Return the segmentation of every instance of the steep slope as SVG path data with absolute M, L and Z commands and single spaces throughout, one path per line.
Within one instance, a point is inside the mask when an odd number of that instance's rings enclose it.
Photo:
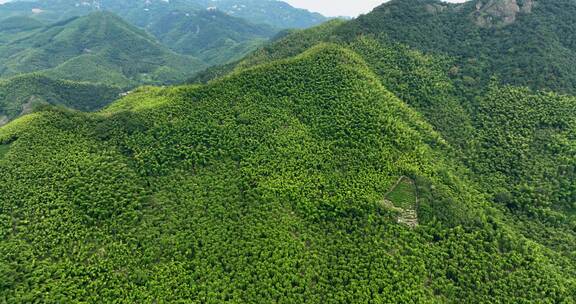
M 155 39 L 144 32 L 126 23 L 119 18 L 109 13 L 94 13 L 84 17 L 75 18 L 48 26 L 34 34 L 11 42 L 0 47 L 0 75 L 5 77 L 30 72 L 41 71 L 45 74 L 63 79 L 98 82 L 126 87 L 141 83 L 166 83 L 179 81 L 205 67 L 199 60 L 175 54 L 158 43 Z
M 86 15 L 98 11 L 111 11 L 130 23 L 146 30 L 155 35 L 157 39 L 173 50 L 183 54 L 195 56 L 214 64 L 220 64 L 240 58 L 274 35 L 278 30 L 267 24 L 256 24 L 244 19 L 235 17 L 210 9 L 192 1 L 186 0 L 177 1 L 149 0 L 132 0 L 118 1 L 114 0 L 92 1 L 86 1 L 66 0 L 62 1 L 46 0 L 39 0 L 18 9 L 18 5 L 14 4 L 12 9 L 0 9 L 0 20 L 4 11 L 7 16 L 14 15 L 43 20 L 50 22 L 59 22 L 73 17 Z M 41 13 L 33 13 L 30 5 L 37 11 Z
M 575 296 L 574 266 L 564 267 L 566 259 L 536 244 L 522 240 L 502 224 L 494 211 L 486 211 L 483 199 L 446 157 L 447 146 L 421 117 L 384 89 L 358 55 L 338 47 L 323 45 L 296 58 L 248 70 L 206 86 L 139 90 L 97 115 L 51 109 L 26 116 L 0 129 L 0 208 L 0 246 L 0 299 L 9 302 L 156 301 L 356 303 L 377 302 L 477 302 L 568 301 Z M 414 229 L 399 223 L 395 195 L 387 195 L 404 174 L 416 183 L 419 204 L 406 198 L 401 206 L 418 209 L 420 225 Z
M 448 58 L 428 56 L 402 45 L 394 44 L 381 35 L 364 34 L 349 38 L 338 34 L 342 28 L 347 28 L 352 23 L 339 20 L 333 20 L 315 28 L 291 32 L 234 64 L 211 68 L 196 75 L 190 82 L 202 82 L 256 65 L 296 55 L 321 42 L 329 42 L 336 43 L 354 50 L 362 56 L 368 63 L 373 72 L 377 73 L 382 84 L 425 116 L 427 120 L 453 144 L 460 146 L 466 144 L 472 130 L 471 122 L 465 107 L 464 100 L 448 74 L 452 61 Z
M 234 74 L 252 66 L 292 56 L 322 42 L 334 42 L 356 51 L 367 62 L 370 69 L 377 74 L 382 84 L 420 113 L 455 149 L 453 156 L 463 162 L 471 171 L 469 176 L 478 183 L 496 207 L 507 213 L 507 223 L 522 231 L 523 236 L 572 258 L 572 264 L 576 264 L 576 258 L 572 253 L 576 247 L 576 180 L 573 176 L 576 129 L 574 125 L 576 102 L 574 97 L 535 91 L 525 88 L 502 86 L 499 79 L 491 78 L 492 73 L 481 74 L 482 81 L 472 81 L 465 76 L 478 62 L 463 63 L 462 58 L 443 55 L 426 54 L 397 42 L 387 34 L 387 25 L 379 26 L 385 22 L 380 15 L 388 6 L 384 5 L 375 12 L 359 19 L 374 21 L 359 28 L 358 21 L 347 22 L 335 21 L 307 30 L 293 32 L 234 64 L 208 70 L 194 79 L 204 81 L 230 73 Z M 389 14 L 400 16 L 406 13 L 405 20 L 412 20 L 411 25 L 417 24 L 420 18 L 410 14 L 421 11 L 418 6 L 396 11 L 391 10 L 400 3 L 392 1 Z M 523 14 L 520 10 L 512 23 L 507 25 L 498 23 L 491 28 L 495 31 L 504 30 L 522 19 Z M 508 53 L 502 53 L 491 59 L 495 62 L 506 59 Z M 431 11 L 443 11 L 447 4 L 427 8 Z M 549 57 L 550 62 L 563 61 L 562 57 Z M 426 46 L 427 38 L 422 38 L 422 45 Z M 467 6 L 447 6 L 462 9 Z M 466 15 L 466 20 L 473 20 L 471 15 Z M 419 1 L 420 5 L 430 1 Z M 438 49 L 436 53 L 446 53 Z
M 47 104 L 64 106 L 83 111 L 93 111 L 101 108 L 118 98 L 121 92 L 120 88 L 111 86 L 75 82 L 59 80 L 54 80 L 40 75 L 32 74 L 20 76 L 5 80 L 0 80 L 0 125 L 4 124 L 20 115 L 28 113 L 38 106 Z
M 384 33 L 393 41 L 403 43 L 423 51 L 454 56 L 458 58 L 454 71 L 458 75 L 465 86 L 483 87 L 494 74 L 507 84 L 527 86 L 536 89 L 544 89 L 567 93 L 576 94 L 576 22 L 573 17 L 576 13 L 576 2 L 569 0 L 475 0 L 460 4 L 450 4 L 435 0 L 396 0 L 383 4 L 372 12 L 353 21 L 338 34 L 352 37 L 360 33 Z
M 202 10 L 193 12 L 175 11 L 161 16 L 152 23 L 145 25 L 147 29 L 163 43 L 179 53 L 191 55 L 200 59 L 209 64 L 220 64 L 240 59 L 263 44 L 278 31 L 269 26 L 252 24 L 242 19 L 228 16 L 218 10 Z

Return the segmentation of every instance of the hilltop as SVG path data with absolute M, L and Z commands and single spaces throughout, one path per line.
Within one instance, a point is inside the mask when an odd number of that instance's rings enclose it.
M 576 97 L 571 95 L 571 36 L 576 28 L 570 18 L 572 1 L 480 0 L 455 5 L 433 0 L 393 0 L 352 21 L 333 20 L 311 29 L 284 31 L 269 43 L 237 61 L 206 70 L 192 79 L 196 84 L 168 87 L 141 86 L 98 112 L 88 113 L 62 107 L 60 97 L 0 128 L 0 302 L 17 303 L 108 302 L 277 303 L 572 303 L 576 295 Z M 9 108 L 16 116 L 31 98 L 25 95 Z M 50 92 L 50 80 L 37 75 L 31 82 L 49 83 L 41 92 Z M 63 30 L 49 39 L 62 39 L 69 32 Z M 191 1 L 169 1 L 174 5 L 189 6 Z M 34 29 L 28 32 L 41 38 L 44 30 Z M 97 90 L 66 82 L 58 85 Z M 93 98 L 82 103 L 100 109 Z M 62 27 L 91 16 L 64 21 Z M 138 48 L 124 52 L 140 54 Z
M 47 26 L 29 35 L 0 46 L 0 75 L 6 77 L 31 72 L 38 72 L 55 78 L 108 84 L 125 87 L 143 83 L 167 83 L 180 81 L 207 66 L 199 60 L 174 53 L 156 41 L 152 36 L 109 13 L 94 13 L 87 16 L 74 18 Z
M 453 70 L 454 76 L 459 77 L 463 86 L 477 88 L 485 86 L 492 76 L 498 76 L 504 83 L 567 93 L 576 94 L 576 23 L 573 17 L 576 13 L 576 2 L 569 0 L 475 0 L 460 4 L 450 4 L 435 0 L 393 0 L 378 7 L 371 13 L 354 20 L 340 31 L 340 35 L 352 36 L 361 33 L 384 34 L 392 41 L 402 43 L 428 53 L 445 54 L 458 58 Z
M 248 69 L 205 86 L 139 90 L 100 113 L 90 114 L 51 109 L 24 117 L 0 129 L 0 190 L 4 215 L 0 220 L 3 236 L 0 246 L 3 276 L 2 297 L 9 301 L 91 301 L 126 300 L 141 302 L 164 300 L 267 302 L 281 300 L 313 303 L 421 300 L 436 301 L 566 300 L 575 295 L 574 268 L 565 264 L 568 258 L 522 239 L 499 216 L 449 156 L 450 148 L 422 117 L 385 89 L 358 54 L 335 45 L 320 45 L 296 57 Z M 415 183 L 419 203 L 395 189 L 396 180 L 405 175 Z M 398 208 L 417 208 L 419 225 L 414 229 L 399 223 Z M 480 290 L 475 283 L 489 277 Z M 523 286 L 521 292 L 509 286 Z

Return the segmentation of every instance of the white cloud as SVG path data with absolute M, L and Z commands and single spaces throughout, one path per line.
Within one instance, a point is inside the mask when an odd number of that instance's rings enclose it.
M 387 1 L 385 0 L 283 0 L 296 7 L 308 9 L 308 10 L 321 13 L 327 16 L 357 16 L 357 15 L 370 12 L 374 8 Z M 467 0 L 447 0 L 447 2 L 464 2 Z

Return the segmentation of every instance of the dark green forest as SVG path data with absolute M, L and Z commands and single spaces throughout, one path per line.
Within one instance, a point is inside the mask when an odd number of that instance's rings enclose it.
M 311 29 L 285 31 L 243 58 L 193 75 L 185 85 L 138 87 L 110 104 L 122 90 L 117 86 L 62 81 L 36 74 L 13 78 L 0 84 L 0 114 L 14 120 L 0 128 L 0 303 L 551 303 L 576 302 L 576 103 L 570 62 L 572 22 L 568 16 L 576 10 L 574 2 L 563 0 L 476 0 L 462 4 L 447 4 L 434 0 L 393 0 L 352 21 L 333 20 Z M 22 117 L 21 110 L 46 95 Z
M 0 121 L 3 119 L 7 121 L 15 118 L 20 115 L 32 112 L 36 107 L 49 104 L 59 106 L 63 106 L 83 111 L 91 111 L 98 110 L 106 106 L 119 97 L 122 91 L 119 87 L 80 82 L 75 82 L 63 80 L 55 80 L 41 75 L 33 74 L 28 74 L 21 76 L 17 76 L 0 82 Z

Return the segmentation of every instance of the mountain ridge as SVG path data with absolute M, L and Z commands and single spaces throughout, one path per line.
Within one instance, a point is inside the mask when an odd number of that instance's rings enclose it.
M 502 0 L 447 4 L 431 0 L 394 0 L 352 21 L 333 20 L 311 29 L 285 31 L 241 60 L 207 70 L 196 77 L 202 84 L 136 88 L 103 109 L 89 113 L 49 104 L 0 128 L 0 302 L 17 303 L 106 302 L 265 303 L 571 303 L 576 297 L 576 99 L 570 95 L 570 51 L 576 23 L 570 17 L 573 2 L 539 0 L 522 13 L 526 1 Z M 14 108 L 27 108 L 26 95 Z
M 9 76 L 24 73 L 41 71 L 47 75 L 63 79 L 91 81 L 127 87 L 140 83 L 159 83 L 174 82 L 206 67 L 199 60 L 175 54 L 143 31 L 126 23 L 115 15 L 105 12 L 97 12 L 84 17 L 75 17 L 62 22 L 50 25 L 33 34 L 0 47 L 0 63 L 2 67 L 2 75 Z

